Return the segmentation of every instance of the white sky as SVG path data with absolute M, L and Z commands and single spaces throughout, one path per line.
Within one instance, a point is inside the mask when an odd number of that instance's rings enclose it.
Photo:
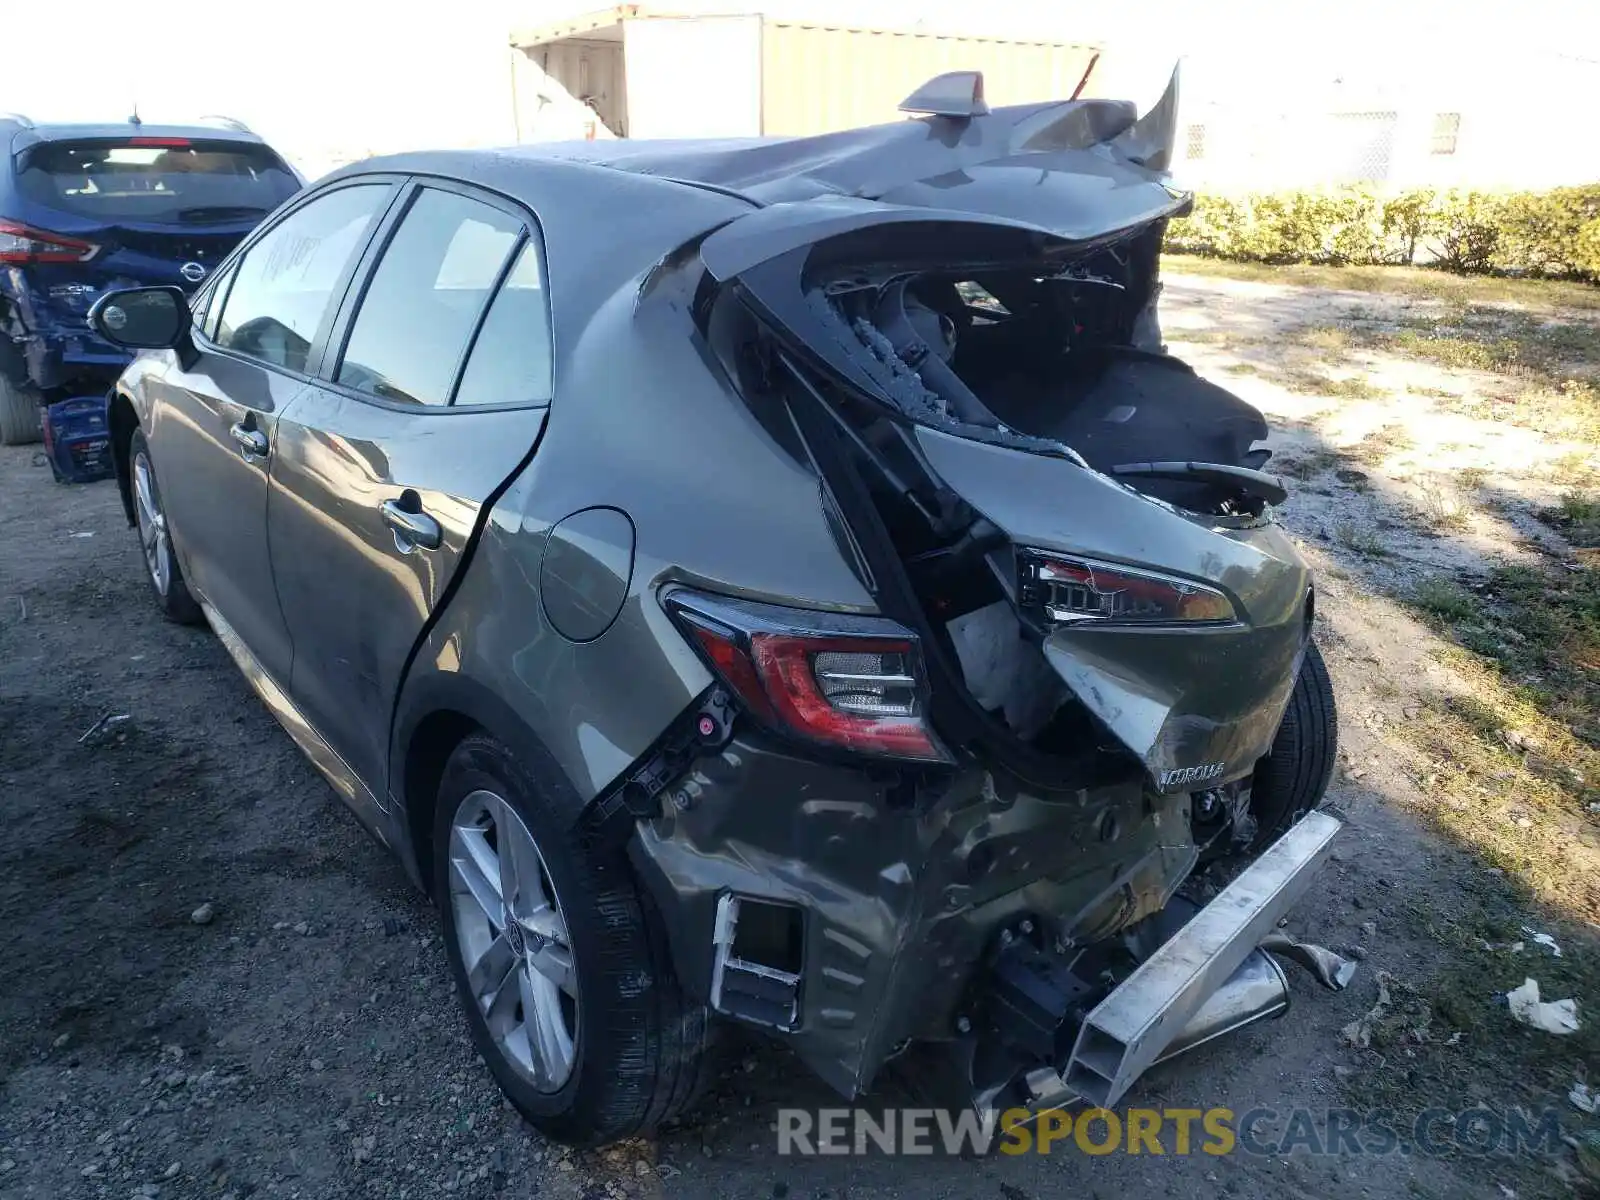
M 511 142 L 507 32 L 601 6 L 593 0 L 457 0 L 445 5 L 357 3 L 353 0 L 276 0 L 260 5 L 221 0 L 72 0 L 69 29 L 93 30 L 93 40 L 57 36 L 26 39 L 22 54 L 8 48 L 0 74 L 0 110 L 18 109 L 40 120 L 122 119 L 136 100 L 146 121 L 221 113 L 241 118 L 295 158 L 419 147 Z M 1141 49 L 1151 84 L 1179 54 L 1190 56 L 1188 79 L 1214 92 L 1274 93 L 1356 72 L 1396 79 L 1465 68 L 1477 87 L 1508 90 L 1507 102 L 1539 107 L 1537 59 L 1554 53 L 1600 61 L 1600 2 L 1589 0 L 1287 0 L 1102 0 L 1094 4 L 1015 0 L 664 0 L 654 7 L 664 11 L 755 10 L 850 24 L 924 25 L 970 32 L 1105 41 L 1115 50 Z M 1572 122 L 1575 137 L 1594 137 L 1592 110 L 1550 114 Z M 1514 66 L 1501 78 L 1491 67 L 1497 62 Z

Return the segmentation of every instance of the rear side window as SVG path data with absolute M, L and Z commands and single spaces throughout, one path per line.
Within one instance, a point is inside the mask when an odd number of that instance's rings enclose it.
M 454 399 L 455 405 L 488 405 L 548 402 L 551 398 L 551 323 L 544 285 L 541 254 L 536 239 L 528 239 L 489 310 L 472 349 Z
M 220 347 L 301 372 L 322 321 L 330 309 L 334 290 L 365 246 L 370 228 L 391 192 L 388 185 L 359 185 L 336 189 L 296 209 L 267 232 L 239 261 L 216 327 L 215 340 Z
M 22 158 L 16 186 L 23 197 L 42 206 L 96 220 L 155 222 L 199 226 L 257 220 L 300 189 L 292 172 L 270 148 L 256 144 L 211 140 L 133 138 L 48 142 L 33 146 Z
M 380 260 L 355 318 L 335 381 L 384 399 L 429 405 L 447 404 L 459 364 L 488 298 L 522 232 L 522 222 L 498 208 L 452 192 L 425 189 L 420 192 Z

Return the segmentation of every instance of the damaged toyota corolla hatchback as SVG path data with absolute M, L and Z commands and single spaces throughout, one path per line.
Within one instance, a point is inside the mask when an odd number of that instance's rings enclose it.
M 1354 965 L 1276 931 L 1340 826 L 1319 807 L 1335 755 L 1333 695 L 1313 641 L 1313 580 L 1273 514 L 1285 485 L 1268 471 L 1261 414 L 1164 352 L 1156 316 L 1162 231 L 1190 201 L 1167 181 L 1176 89 L 1148 114 L 1098 100 L 987 110 L 973 74 L 936 79 L 906 102 L 912 120 L 818 137 L 711 143 L 621 143 L 399 155 L 344 168 L 274 212 L 190 303 L 178 289 L 130 289 L 98 302 L 97 330 L 142 353 L 118 384 L 111 420 L 122 494 L 164 614 L 210 625 L 293 738 L 434 900 L 473 1038 L 499 1084 L 528 1119 L 557 1139 L 593 1144 L 655 1126 L 692 1103 L 715 1030 L 730 1022 L 770 1033 L 848 1098 L 894 1071 L 937 1102 L 994 1111 L 1117 1101 L 1152 1064 L 1287 1007 L 1280 955 L 1340 987 Z M 1182 889 L 1212 865 L 1232 882 L 1204 907 Z

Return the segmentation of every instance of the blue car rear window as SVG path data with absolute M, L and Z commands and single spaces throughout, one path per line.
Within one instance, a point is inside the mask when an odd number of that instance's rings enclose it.
M 18 191 L 32 203 L 91 219 L 200 225 L 257 220 L 299 189 L 298 180 L 270 148 L 254 144 L 208 140 L 134 138 L 118 141 L 102 139 L 40 143 L 24 153 L 17 178 Z

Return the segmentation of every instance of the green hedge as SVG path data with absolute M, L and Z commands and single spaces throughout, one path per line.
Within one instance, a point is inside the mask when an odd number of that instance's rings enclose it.
M 1201 195 L 1191 216 L 1171 222 L 1167 236 L 1167 251 L 1271 263 L 1375 264 L 1431 263 L 1462 272 L 1505 272 L 1600 279 L 1600 184 L 1538 192 L 1499 192 L 1415 190 L 1386 196 L 1362 187 L 1268 193 L 1243 196 Z

